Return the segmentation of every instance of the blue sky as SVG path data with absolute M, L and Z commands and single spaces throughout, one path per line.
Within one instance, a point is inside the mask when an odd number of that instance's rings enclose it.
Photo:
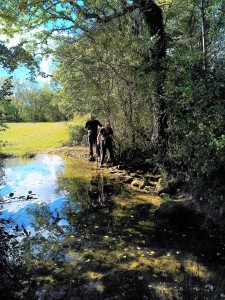
M 58 18 L 60 19 L 53 21 L 55 22 L 49 21 L 44 25 L 40 26 L 40 27 L 28 32 L 23 38 L 25 38 L 28 40 L 33 37 L 33 35 L 37 32 L 41 31 L 43 29 L 48 29 L 52 30 L 54 28 L 59 28 L 62 26 L 67 26 L 69 27 L 74 25 L 74 23 L 69 20 L 65 20 Z M 3 77 L 12 75 L 19 79 L 24 80 L 26 80 L 29 76 L 29 72 L 26 68 L 22 67 L 20 67 L 11 74 L 7 73 L 4 69 L 0 69 L 0 77 L 5 76 Z M 17 45 L 22 37 L 21 35 L 17 34 L 12 38 L 10 39 L 5 35 L 1 35 L 0 37 L 2 41 L 7 41 L 7 45 L 10 46 L 8 47 Z M 47 74 L 51 74 L 51 65 L 52 61 L 51 57 L 47 59 L 43 58 L 42 62 L 40 64 L 41 71 Z M 45 83 L 50 81 L 50 78 L 46 78 L 38 77 L 37 80 L 39 83 L 43 82 Z M 63 9 L 60 3 L 56 6 L 58 12 L 59 12 Z M 76 20 L 76 16 L 75 14 L 71 12 L 71 17 Z M 80 5 L 84 4 L 83 3 L 82 1 L 78 1 L 79 6 Z M 53 46 L 54 48 L 54 43 Z
M 26 68 L 22 66 L 19 67 L 19 68 L 14 71 L 15 72 L 10 73 L 3 69 L 0 69 L 0 77 L 7 77 L 12 76 L 16 78 L 24 81 L 28 79 L 29 77 L 29 70 Z M 43 59 L 40 65 L 42 71 L 48 74 L 51 74 L 50 65 L 51 67 L 51 58 L 47 59 Z M 50 81 L 50 78 L 42 78 L 40 75 L 36 80 L 40 83 L 45 83 Z
M 26 79 L 28 76 L 28 70 L 26 68 L 22 67 L 20 67 L 20 68 L 16 70 L 12 73 L 8 73 L 6 70 L 2 69 L 0 69 L 0 77 L 4 77 L 13 76 L 16 78 L 23 80 L 27 80 Z
M 0 77 L 6 77 L 13 76 L 18 79 L 26 81 L 29 77 L 29 70 L 23 66 L 20 66 L 20 67 L 13 72 L 14 73 L 9 73 L 4 69 L 0 69 Z M 18 44 L 19 44 L 20 40 L 23 37 L 19 35 L 15 35 L 13 38 L 9 39 L 4 35 L 0 35 L 2 36 L 0 37 L 2 41 L 7 41 L 6 44 L 8 47 L 12 47 Z M 47 59 L 45 58 L 43 58 L 40 64 L 41 71 L 47 74 L 51 74 L 51 64 L 52 60 L 51 57 Z M 42 78 L 40 75 L 36 80 L 40 83 L 45 83 L 50 81 L 50 78 Z M 29 33 L 30 36 L 32 36 L 32 33 Z M 38 31 L 36 30 L 35 30 L 36 32 Z

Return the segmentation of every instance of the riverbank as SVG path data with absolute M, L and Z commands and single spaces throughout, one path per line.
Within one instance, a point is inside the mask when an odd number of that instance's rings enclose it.
M 101 172 L 109 174 L 117 179 L 130 190 L 140 193 L 146 197 L 149 195 L 153 195 L 158 198 L 157 206 L 158 208 L 155 216 L 159 223 L 164 223 L 165 226 L 171 226 L 179 228 L 192 227 L 196 230 L 214 240 L 214 256 L 217 256 L 225 261 L 225 251 L 224 253 L 225 238 L 224 234 L 225 230 L 225 223 L 224 214 L 222 209 L 223 205 L 223 196 L 217 197 L 217 201 L 215 200 L 216 196 L 216 191 L 209 190 L 205 190 L 200 193 L 200 200 L 195 198 L 191 191 L 190 187 L 186 183 L 174 180 L 167 180 L 167 178 L 163 178 L 163 175 L 150 170 L 146 171 L 140 170 L 136 170 L 124 169 L 122 164 L 115 167 L 105 167 Z M 56 153 L 72 157 L 88 159 L 88 147 L 62 147 L 64 148 L 58 149 Z M 88 162 L 91 167 L 95 169 L 100 167 L 95 163 Z M 204 200 L 208 195 L 209 198 Z M 215 253 L 221 253 L 218 255 Z
M 178 204 L 193 200 L 185 198 L 169 201 L 168 197 L 163 186 L 163 177 L 159 174 L 151 174 L 138 170 L 134 171 L 123 169 L 123 166 L 99 168 L 97 162 L 88 162 L 88 147 L 64 147 L 54 150 L 50 150 L 49 154 L 65 157 L 65 168 L 62 174 L 58 176 L 60 186 L 70 195 L 70 200 L 63 202 L 62 211 L 56 209 L 52 214 L 45 205 L 43 212 L 43 205 L 35 208 L 35 229 L 39 232 L 33 237 L 26 236 L 26 249 L 40 249 L 40 253 L 34 253 L 35 258 L 26 254 L 30 267 L 28 283 L 30 288 L 24 288 L 23 298 L 28 299 L 39 299 L 114 300 L 188 299 L 224 299 L 223 292 L 224 253 L 222 241 L 218 241 L 215 236 L 211 236 L 198 225 L 193 226 L 191 214 L 188 214 L 190 222 L 186 223 L 183 211 L 173 210 L 173 215 L 164 205 L 171 203 Z M 45 239 L 42 235 L 42 229 L 51 234 Z M 159 208 L 164 206 L 164 216 Z M 181 216 L 178 221 L 175 216 Z
M 161 174 L 149 171 L 137 170 L 131 170 L 120 164 L 114 168 L 106 167 L 101 170 L 102 173 L 109 174 L 117 178 L 130 189 L 135 190 L 144 194 L 153 194 L 160 197 L 162 203 L 163 203 L 161 215 L 169 220 L 173 219 L 176 220 L 182 209 L 182 215 L 187 208 L 187 216 L 183 215 L 183 221 L 184 222 L 190 222 L 190 210 L 195 215 L 200 217 L 193 218 L 198 225 L 199 229 L 204 228 L 215 231 L 215 227 L 219 226 L 221 232 L 225 226 L 224 214 L 220 207 L 224 207 L 218 201 L 210 201 L 210 197 L 214 197 L 208 193 L 208 201 L 202 200 L 203 196 L 206 191 L 202 191 L 202 197 L 200 193 L 200 200 L 196 199 L 191 192 L 190 187 L 183 183 L 175 180 L 169 180 Z M 92 170 L 96 171 L 99 167 L 98 162 L 88 162 L 88 146 L 62 146 L 54 148 L 37 149 L 35 153 L 26 153 L 21 156 L 29 159 L 39 153 L 54 154 L 74 158 L 78 158 L 82 159 L 82 163 L 88 171 L 89 165 Z M 3 158 L 19 156 L 14 154 L 3 154 Z M 219 198 L 220 202 L 222 201 L 222 197 Z
M 225 241 L 224 235 L 225 225 L 224 214 L 221 212 L 219 204 L 210 200 L 206 201 L 196 199 L 191 192 L 190 187 L 185 183 L 174 180 L 168 180 L 161 174 L 148 171 L 136 170 L 124 169 L 122 164 L 112 168 L 108 167 L 103 168 L 102 172 L 116 178 L 130 190 L 135 191 L 144 195 L 153 195 L 159 199 L 157 206 L 159 207 L 157 211 L 157 219 L 161 222 L 167 223 L 177 227 L 186 227 L 191 226 L 211 237 L 218 241 L 216 243 L 220 249 Z M 91 168 L 95 170 L 99 169 L 97 162 L 88 162 L 88 147 L 63 147 L 49 153 L 54 153 L 74 158 L 83 158 Z M 206 191 L 202 191 L 202 196 L 203 196 Z
M 176 211 L 179 216 L 180 207 L 187 208 L 187 216 L 189 213 L 190 209 L 194 209 L 194 211 L 197 215 L 201 215 L 201 220 L 204 219 L 203 224 L 198 226 L 210 229 L 211 225 L 208 224 L 218 224 L 218 226 L 225 226 L 223 207 L 224 207 L 222 194 L 216 198 L 216 191 L 211 190 L 208 194 L 208 199 L 203 199 L 206 195 L 206 190 L 200 192 L 200 197 L 198 194 L 198 199 L 193 196 L 190 188 L 184 183 L 164 178 L 162 174 L 156 173 L 150 169 L 147 172 L 142 170 L 133 170 L 128 168 L 124 168 L 124 166 L 120 164 L 114 168 L 108 168 L 110 167 L 103 168 L 102 172 L 109 173 L 120 180 L 120 181 L 131 189 L 145 193 L 149 193 L 160 196 L 162 203 L 168 203 L 163 205 L 166 210 L 164 218 L 167 214 L 168 219 L 175 218 Z M 21 156 L 27 158 L 33 158 L 37 153 L 55 154 L 73 158 L 81 158 L 85 164 L 95 170 L 100 167 L 97 162 L 88 162 L 88 146 L 61 146 L 57 147 L 54 143 L 54 147 L 41 148 L 37 147 L 34 152 L 27 152 L 23 150 L 21 155 L 6 153 L 2 153 L 2 158 Z M 171 218 L 168 214 L 171 210 Z M 169 207 L 171 202 L 171 207 Z

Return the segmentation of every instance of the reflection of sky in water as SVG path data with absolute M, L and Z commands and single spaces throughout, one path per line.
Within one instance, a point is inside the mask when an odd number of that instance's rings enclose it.
M 34 159 L 27 161 L 23 161 L 19 159 L 9 159 L 5 161 L 4 171 L 4 175 L 1 181 L 0 192 L 0 196 L 3 200 L 3 205 L 2 209 L 4 218 L 11 216 L 18 221 L 22 222 L 24 226 L 28 226 L 29 222 L 26 215 L 25 209 L 36 203 L 45 203 L 50 206 L 51 210 L 57 209 L 60 210 L 61 205 L 66 196 L 64 192 L 56 193 L 57 185 L 57 173 L 63 171 L 64 163 L 63 159 L 58 156 L 38 155 Z M 29 190 L 33 192 L 30 195 L 33 199 L 27 199 Z M 14 193 L 13 197 L 9 198 L 9 193 Z M 24 197 L 19 199 L 22 195 Z

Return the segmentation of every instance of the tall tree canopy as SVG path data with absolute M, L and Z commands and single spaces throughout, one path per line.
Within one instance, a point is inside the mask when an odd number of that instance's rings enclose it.
M 155 62 L 165 56 L 164 28 L 162 14 L 161 10 L 157 4 L 152 0 L 138 0 L 128 1 L 124 0 L 118 1 L 113 0 L 103 1 L 52 1 L 20 0 L 16 2 L 3 0 L 2 9 L 2 16 L 4 27 L 3 32 L 7 34 L 19 33 L 25 33 L 34 29 L 33 40 L 34 46 L 40 45 L 43 46 L 47 54 L 50 51 L 48 38 L 58 34 L 63 35 L 71 35 L 77 38 L 81 37 L 85 33 L 90 33 L 97 29 L 101 24 L 105 24 L 117 19 L 119 19 L 133 11 L 139 10 L 146 22 L 151 36 L 159 35 L 155 46 L 150 49 Z
M 59 105 L 64 114 L 74 111 L 85 112 L 92 110 L 105 117 L 110 118 L 122 141 L 123 149 L 136 148 L 149 152 L 154 148 L 154 158 L 169 170 L 181 170 L 190 176 L 208 175 L 220 169 L 224 164 L 223 152 L 225 147 L 224 128 L 224 40 L 224 17 L 225 3 L 221 0 L 186 0 L 162 1 L 140 0 L 128 1 L 124 0 L 72 1 L 49 1 L 27 0 L 9 1 L 3 0 L 1 16 L 2 32 L 10 35 L 17 33 L 26 34 L 26 43 L 29 36 L 26 47 L 34 57 L 38 58 L 42 55 L 54 54 L 55 70 L 54 77 Z

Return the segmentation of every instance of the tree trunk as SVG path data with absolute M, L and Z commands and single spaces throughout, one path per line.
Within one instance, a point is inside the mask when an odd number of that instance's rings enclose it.
M 152 98 L 153 103 L 154 123 L 154 129 L 152 137 L 152 143 L 153 147 L 158 154 L 160 154 L 159 159 L 166 156 L 167 148 L 167 123 L 166 104 L 163 98 L 163 92 L 164 74 L 163 61 L 166 56 L 166 40 L 163 21 L 163 17 L 162 13 L 161 8 L 152 1 L 136 0 L 144 17 L 149 30 L 151 36 L 157 35 L 156 41 L 152 49 L 150 49 L 149 65 L 148 72 L 153 74 L 155 83 L 154 82 L 153 100 Z
M 206 26 L 205 11 L 205 1 L 203 0 L 201 0 L 201 8 L 200 6 L 201 11 L 202 27 L 202 44 L 203 60 L 203 70 L 206 70 L 207 61 L 207 57 L 206 42 L 206 35 L 205 30 Z

